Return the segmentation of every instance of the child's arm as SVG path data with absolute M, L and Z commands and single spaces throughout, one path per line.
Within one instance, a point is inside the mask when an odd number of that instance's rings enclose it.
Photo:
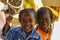
M 5 40 L 13 40 L 14 31 L 13 30 L 9 30 L 9 31 L 6 36 Z

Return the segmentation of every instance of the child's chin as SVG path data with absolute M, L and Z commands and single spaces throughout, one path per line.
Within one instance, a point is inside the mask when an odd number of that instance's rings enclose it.
M 27 29 L 29 30 L 25 30 L 25 32 L 31 32 L 31 29 Z

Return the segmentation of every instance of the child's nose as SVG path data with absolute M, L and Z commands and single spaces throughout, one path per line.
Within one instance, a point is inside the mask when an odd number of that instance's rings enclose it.
M 27 22 L 26 25 L 29 26 L 30 24 L 31 23 Z
M 45 23 L 47 21 L 43 20 L 42 19 L 42 23 Z

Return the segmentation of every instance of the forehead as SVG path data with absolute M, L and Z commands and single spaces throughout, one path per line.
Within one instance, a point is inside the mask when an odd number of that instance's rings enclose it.
M 31 14 L 22 14 L 21 16 L 21 20 L 27 20 L 25 21 L 30 20 L 34 20 L 35 22 L 35 17 Z
M 40 14 L 40 18 L 49 18 L 50 16 L 50 14 L 45 13 L 41 15 Z
M 33 17 L 34 18 L 35 17 L 34 13 L 22 13 L 21 16 L 22 18 L 22 16 L 27 17 Z
M 34 20 L 35 22 L 35 18 L 29 14 L 22 14 L 21 16 L 21 20 L 26 20 L 24 21 L 30 20 Z

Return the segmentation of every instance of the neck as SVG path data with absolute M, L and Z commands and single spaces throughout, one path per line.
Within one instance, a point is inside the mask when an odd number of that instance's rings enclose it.
M 43 28 L 40 26 L 37 27 L 40 28 L 43 32 L 48 33 L 48 30 L 45 30 L 45 28 Z
M 26 34 L 26 38 L 32 33 L 30 32 L 25 32 Z

